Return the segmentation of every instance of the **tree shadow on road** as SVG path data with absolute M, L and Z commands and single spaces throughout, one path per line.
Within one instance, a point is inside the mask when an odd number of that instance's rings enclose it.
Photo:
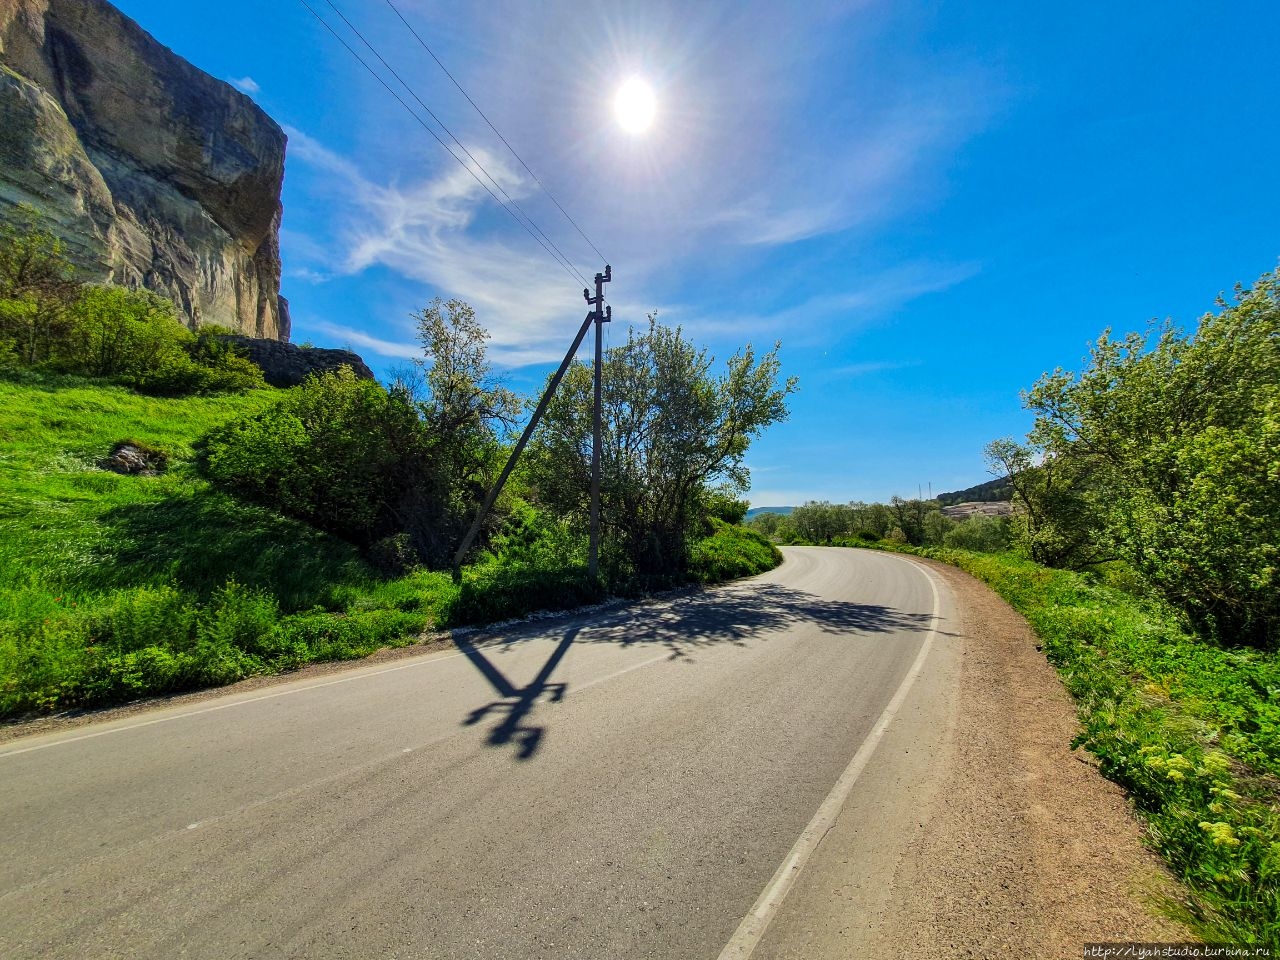
M 542 741 L 547 728 L 528 722 L 539 701 L 559 703 L 567 696 L 567 684 L 550 682 L 554 672 L 574 643 L 610 643 L 625 647 L 644 645 L 668 649 L 671 659 L 690 661 L 697 650 L 719 645 L 745 646 L 749 638 L 768 641 L 769 635 L 786 631 L 845 637 L 923 633 L 935 624 L 932 615 L 909 613 L 885 606 L 823 599 L 806 592 L 772 583 L 755 582 L 712 591 L 693 592 L 655 603 L 632 604 L 551 630 L 545 625 L 525 625 L 488 639 L 457 638 L 457 645 L 501 697 L 468 713 L 463 725 L 475 725 L 491 714 L 501 714 L 501 721 L 491 729 L 486 741 L 492 747 L 515 743 L 517 760 L 532 759 Z M 533 681 L 521 688 L 513 684 L 494 663 L 501 655 L 551 633 L 562 633 L 558 644 Z

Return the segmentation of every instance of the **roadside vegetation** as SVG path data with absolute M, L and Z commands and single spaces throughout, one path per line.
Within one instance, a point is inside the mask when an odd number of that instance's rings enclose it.
M 899 500 L 884 504 L 807 504 L 787 516 L 760 514 L 751 526 L 779 541 L 890 548 L 952 563 L 989 584 L 1027 618 L 1078 704 L 1082 729 L 1076 741 L 1095 755 L 1104 774 L 1124 786 L 1148 824 L 1148 840 L 1187 887 L 1184 916 L 1207 941 L 1280 947 L 1280 386 L 1280 276 L 1272 272 L 1204 318 L 1190 335 L 1167 325 L 1125 337 L 1102 334 L 1079 374 L 1056 369 L 1023 396 L 1036 421 L 1026 440 L 998 439 L 987 448 L 988 460 L 1012 497 L 1012 517 L 946 518 L 937 503 Z
M 610 418 L 604 460 L 606 550 L 599 579 L 586 572 L 587 473 L 590 421 L 582 418 L 587 367 L 576 364 L 554 409 L 456 577 L 451 556 L 508 453 L 511 428 L 532 405 L 494 380 L 485 357 L 486 333 L 466 303 L 437 301 L 416 315 L 423 356 L 388 387 L 340 369 L 285 391 L 265 387 L 260 371 L 211 330 L 193 334 L 178 321 L 171 304 L 149 294 L 79 281 L 57 241 L 33 219 L 0 237 L 0 716 L 103 704 L 206 686 L 415 642 L 430 628 L 492 621 L 684 584 L 707 583 L 764 571 L 781 560 L 772 543 L 742 528 L 745 453 L 752 437 L 784 416 L 793 381 L 780 381 L 776 350 L 758 358 L 749 346 L 716 375 L 711 357 L 656 320 L 606 359 L 606 388 L 613 403 L 627 403 L 630 419 Z M 122 448 L 133 466 L 111 463 Z

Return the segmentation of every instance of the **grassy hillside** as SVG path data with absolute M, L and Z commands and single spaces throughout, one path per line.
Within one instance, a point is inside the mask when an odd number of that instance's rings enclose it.
M 252 673 L 288 668 L 312 660 L 362 655 L 387 644 L 406 642 L 442 614 L 455 590 L 445 574 L 421 573 L 396 581 L 380 581 L 349 544 L 277 514 L 236 501 L 197 478 L 192 465 L 192 445 L 207 429 L 272 402 L 277 393 L 264 390 L 222 396 L 169 399 L 142 396 L 122 388 L 69 378 L 10 373 L 0 377 L 0 716 L 46 708 L 111 702 L 151 693 L 229 682 Z M 121 440 L 135 441 L 168 454 L 168 468 L 158 476 L 122 476 L 99 469 L 98 462 Z
M 232 497 L 210 486 L 195 470 L 193 446 L 202 435 L 229 420 L 261 409 L 281 397 L 273 389 L 206 397 L 158 398 L 80 378 L 0 372 L 0 717 L 38 710 L 110 703 L 153 694 L 232 682 L 247 675 L 288 669 L 307 662 L 363 656 L 382 647 L 411 643 L 429 626 L 507 618 L 541 608 L 563 608 L 599 599 L 602 589 L 575 566 L 558 569 L 508 569 L 494 556 L 465 571 L 460 586 L 446 573 L 420 570 L 394 580 L 380 577 L 350 543 L 295 520 Z M 696 544 L 692 576 L 702 583 L 766 570 L 778 561 L 772 546 L 739 528 L 717 523 L 712 535 Z M 167 467 L 156 476 L 117 475 L 98 465 L 119 441 L 131 441 L 163 454 Z

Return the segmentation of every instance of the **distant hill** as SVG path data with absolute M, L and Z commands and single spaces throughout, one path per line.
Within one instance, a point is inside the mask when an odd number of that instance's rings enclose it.
M 790 515 L 794 510 L 795 506 L 783 506 L 779 507 L 754 507 L 748 510 L 744 518 L 748 521 L 761 514 L 768 513 L 774 513 L 782 515 Z
M 1012 489 L 1008 478 L 998 478 L 963 490 L 938 494 L 936 498 L 943 506 L 964 503 L 1010 501 L 1012 496 Z

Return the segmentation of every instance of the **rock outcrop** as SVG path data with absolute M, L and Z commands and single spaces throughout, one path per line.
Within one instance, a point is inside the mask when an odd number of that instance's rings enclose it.
M 172 298 L 189 325 L 219 324 L 258 338 L 288 339 L 288 319 L 280 299 L 279 227 L 286 138 L 281 128 L 246 96 L 181 59 L 104 0 L 0 0 L 0 218 L 12 218 L 23 203 L 36 208 L 89 278 L 151 289 Z
M 238 336 L 226 338 L 242 351 L 247 358 L 261 369 L 266 382 L 275 387 L 290 387 L 300 385 L 308 376 L 334 371 L 343 366 L 349 366 L 358 378 L 373 380 L 375 376 L 360 356 L 350 351 L 339 349 L 301 347 L 291 343 Z

